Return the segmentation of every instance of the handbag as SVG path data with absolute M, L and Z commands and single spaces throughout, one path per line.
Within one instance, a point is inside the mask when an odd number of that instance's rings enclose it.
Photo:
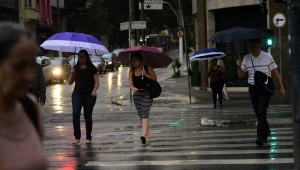
M 220 77 L 222 82 L 225 83 L 229 82 L 228 81 L 228 78 L 224 75 L 223 74 L 220 70 L 221 74 Z M 220 66 L 217 67 L 220 68 Z
M 159 83 L 156 81 L 148 79 L 148 87 L 149 95 L 151 98 L 155 98 L 159 97 L 162 91 L 162 89 Z M 148 74 L 148 69 L 147 65 L 145 65 L 145 69 Z
M 254 71 L 255 71 L 254 76 L 254 86 L 255 86 L 261 91 L 266 94 L 270 96 L 273 96 L 274 94 L 274 83 L 272 77 L 269 76 L 260 71 L 256 71 L 253 63 L 252 58 L 251 59 L 252 63 Z M 269 69 L 271 72 L 270 68 Z

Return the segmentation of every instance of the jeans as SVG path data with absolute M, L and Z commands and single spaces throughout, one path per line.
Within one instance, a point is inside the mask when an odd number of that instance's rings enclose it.
M 92 94 L 81 94 L 74 92 L 72 93 L 72 97 L 73 117 L 73 126 L 75 139 L 81 139 L 80 120 L 82 105 L 84 109 L 84 114 L 86 130 L 86 139 L 92 140 L 91 139 L 92 125 L 93 123 L 92 118 L 92 114 L 95 103 L 97 98 L 92 96 L 90 95 Z
M 210 82 L 210 86 L 212 90 L 213 94 L 213 101 L 214 105 L 216 105 L 217 95 L 218 93 L 219 100 L 219 104 L 222 104 L 222 91 L 224 83 L 222 82 Z
M 259 89 L 252 85 L 249 85 L 249 92 L 251 99 L 252 104 L 258 121 L 257 130 L 257 135 L 263 137 L 263 138 L 267 138 L 267 132 L 269 132 L 269 126 L 267 120 L 266 113 L 267 115 L 267 110 L 269 102 L 270 96 L 267 95 L 261 92 Z

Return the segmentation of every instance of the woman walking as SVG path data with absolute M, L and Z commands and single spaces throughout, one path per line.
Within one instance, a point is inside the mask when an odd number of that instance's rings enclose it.
M 157 81 L 157 78 L 155 73 L 152 67 L 145 65 L 143 65 L 143 58 L 141 54 L 139 53 L 133 53 L 131 56 L 131 65 L 129 73 L 129 85 L 131 89 L 134 93 L 133 98 L 134 103 L 138 112 L 139 116 L 141 120 L 142 128 L 142 137 L 141 135 L 142 144 L 145 144 L 150 138 L 149 127 L 148 129 L 149 123 L 149 114 L 153 99 L 149 96 L 148 85 L 148 80 L 150 79 L 156 81 Z
M 74 90 L 72 94 L 73 119 L 73 126 L 75 139 L 72 144 L 78 144 L 81 138 L 80 123 L 81 109 L 84 108 L 84 114 L 86 130 L 86 144 L 91 144 L 92 136 L 91 137 L 92 127 L 92 114 L 93 110 L 96 100 L 97 93 L 96 92 L 99 86 L 99 81 L 96 67 L 92 63 L 86 50 L 81 50 L 78 54 L 78 61 L 76 65 L 71 69 L 71 73 L 68 80 L 70 86 L 75 80 L 75 86 Z
M 221 77 L 222 74 L 225 75 L 225 71 L 222 66 L 218 66 L 217 63 L 217 59 L 213 59 L 211 63 L 212 63 L 212 66 L 208 69 L 207 74 L 207 78 L 210 77 L 210 86 L 212 90 L 213 96 L 213 100 L 214 106 L 212 107 L 216 108 L 216 105 L 217 95 L 218 93 L 219 101 L 219 106 L 222 107 L 222 91 L 224 83 L 222 82 Z
M 44 135 L 43 122 L 43 117 L 38 106 L 38 100 L 30 93 L 28 93 L 30 85 L 33 81 L 35 76 L 35 62 L 37 54 L 36 43 L 29 31 L 17 24 L 2 22 L 0 25 L 0 49 L 1 53 L 0 58 L 0 142 L 0 169 L 7 170 L 15 169 L 32 170 L 42 170 L 47 169 L 47 163 L 45 154 L 42 147 L 42 140 Z

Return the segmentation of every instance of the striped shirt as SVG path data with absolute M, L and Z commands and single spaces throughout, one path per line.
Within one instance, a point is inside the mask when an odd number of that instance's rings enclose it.
M 276 69 L 277 67 L 276 63 L 275 63 L 271 54 L 261 51 L 261 52 L 258 57 L 254 57 L 251 53 L 245 56 L 242 63 L 241 68 L 243 71 L 248 72 L 248 83 L 254 85 L 254 73 L 256 71 L 260 71 L 264 73 L 269 76 L 271 76 L 271 70 Z M 253 60 L 253 65 L 252 63 Z M 254 69 L 253 67 L 254 64 Z M 252 58 L 252 62 L 251 60 Z M 255 67 L 255 71 L 254 70 Z

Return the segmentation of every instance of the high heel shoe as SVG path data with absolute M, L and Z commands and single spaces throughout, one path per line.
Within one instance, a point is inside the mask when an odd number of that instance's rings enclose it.
M 145 144 L 146 142 L 146 140 L 144 136 L 141 136 L 142 144 Z

